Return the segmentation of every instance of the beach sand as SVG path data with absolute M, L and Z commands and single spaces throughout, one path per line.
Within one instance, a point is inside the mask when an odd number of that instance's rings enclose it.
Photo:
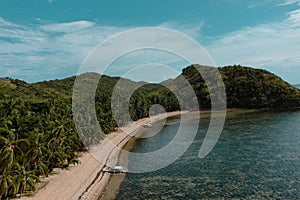
M 47 183 L 44 187 L 39 190 L 33 197 L 23 197 L 20 199 L 37 200 L 45 200 L 49 199 L 54 200 L 82 199 L 91 200 L 95 200 L 99 198 L 109 181 L 110 174 L 102 171 L 106 165 L 113 166 L 117 164 L 120 151 L 120 148 L 123 148 L 130 139 L 137 134 L 144 124 L 151 123 L 173 116 L 179 115 L 183 112 L 177 111 L 141 119 L 125 127 L 123 127 L 114 132 L 110 133 L 107 137 L 108 140 L 102 142 L 91 151 L 94 153 L 86 152 L 82 153 L 79 159 L 81 164 L 74 166 L 73 165 L 64 170 L 59 169 L 55 169 L 53 175 L 42 179 L 42 182 Z

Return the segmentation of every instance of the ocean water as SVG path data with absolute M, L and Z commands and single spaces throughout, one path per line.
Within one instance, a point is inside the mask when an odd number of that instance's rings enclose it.
M 218 142 L 212 151 L 206 158 L 202 159 L 198 158 L 198 153 L 206 133 L 209 122 L 209 115 L 204 115 L 201 119 L 200 126 L 196 138 L 188 150 L 179 159 L 169 166 L 157 171 L 143 174 L 135 174 L 127 173 L 120 186 L 117 194 L 116 199 L 232 199 L 300 199 L 300 112 L 248 112 L 240 111 L 238 112 L 232 112 L 228 114 L 223 132 Z M 142 139 L 137 139 L 131 151 L 136 152 L 149 152 L 162 147 L 170 141 L 176 132 L 178 128 L 180 120 L 177 118 L 172 118 L 167 120 L 166 126 L 162 129 L 160 133 L 150 138 Z M 130 166 L 131 160 L 129 154 L 128 165 Z

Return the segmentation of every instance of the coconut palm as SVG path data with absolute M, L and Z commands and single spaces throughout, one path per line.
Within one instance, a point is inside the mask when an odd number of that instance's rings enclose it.
M 31 138 L 30 148 L 28 152 L 26 153 L 25 157 L 29 159 L 29 161 L 32 165 L 32 167 L 34 170 L 37 176 L 44 175 L 48 175 L 48 169 L 43 159 L 44 159 L 45 156 L 47 152 L 45 137 L 43 133 L 37 132 L 40 130 L 36 129 L 34 129 L 36 130 L 32 133 L 30 138 Z
M 16 185 L 19 195 L 20 193 L 20 198 L 21 198 L 24 191 L 33 191 L 35 190 L 35 186 L 38 181 L 39 177 L 35 175 L 34 171 L 30 169 L 30 166 L 27 158 L 25 157 L 24 156 L 22 160 L 20 163 L 16 163 L 15 165 L 15 169 L 13 172 L 16 178 Z
M 6 196 L 6 195 L 11 192 L 8 191 L 15 191 L 15 183 L 12 175 L 11 174 L 11 170 L 14 166 L 18 157 L 22 155 L 23 155 L 23 153 L 20 147 L 21 144 L 24 143 L 28 146 L 28 141 L 25 139 L 17 139 L 15 133 L 11 130 L 7 131 L 9 132 L 8 137 L 0 136 L 0 141 L 1 147 L 2 147 L 0 151 L 1 161 L 1 180 L 0 178 L 1 193 L 2 197 L 3 195 Z
M 27 140 L 25 139 L 16 139 L 16 135 L 10 129 L 8 137 L 0 136 L 0 142 L 2 147 L 0 151 L 1 159 L 0 157 L 1 161 L 3 167 L 2 176 L 0 180 L 0 184 L 2 183 L 3 179 L 7 172 L 7 170 L 13 163 L 16 159 L 17 154 L 18 155 L 22 155 L 23 153 L 19 145 L 22 143 L 29 144 Z
M 0 199 L 4 199 L 5 198 L 9 195 L 11 195 L 17 193 L 17 188 L 16 184 L 15 179 L 10 170 L 8 170 L 8 172 L 4 174 L 2 174 L 0 188 Z
M 0 143 L 4 144 L 3 145 L 0 151 L 1 153 L 1 157 L 2 161 L 5 160 L 9 165 L 13 163 L 14 160 L 16 155 L 16 151 L 19 151 L 19 153 L 23 153 L 19 146 L 22 143 L 29 145 L 29 144 L 28 140 L 24 139 L 16 139 L 16 134 L 12 131 L 10 129 L 8 137 L 0 136 Z

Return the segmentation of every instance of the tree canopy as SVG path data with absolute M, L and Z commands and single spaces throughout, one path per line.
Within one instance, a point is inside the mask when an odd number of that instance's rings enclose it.
M 20 80 L 5 78 L 0 78 L 0 195 L 1 199 L 34 191 L 41 176 L 47 176 L 56 167 L 66 168 L 71 164 L 78 164 L 78 152 L 82 151 L 84 147 L 76 132 L 73 118 L 72 103 L 73 86 L 76 77 L 70 77 L 65 79 L 39 82 L 30 84 Z M 159 104 L 163 106 L 166 111 L 173 111 L 180 110 L 180 103 L 181 99 L 177 99 L 173 91 L 178 90 L 182 97 L 189 99 L 190 95 L 181 81 L 184 77 L 190 84 L 197 97 L 200 109 L 207 109 L 211 107 L 209 91 L 205 82 L 197 70 L 198 67 L 209 71 L 210 67 L 191 65 L 183 70 L 181 75 L 173 80 L 166 81 L 161 84 L 151 84 L 136 82 L 118 77 L 101 76 L 95 95 L 95 107 L 99 124 L 106 134 L 112 132 L 118 125 L 125 125 L 128 121 L 122 118 L 123 106 L 128 106 L 131 118 L 135 120 L 149 116 L 149 110 L 152 105 Z M 277 76 L 264 70 L 238 66 L 219 67 L 225 88 L 228 108 L 261 109 L 291 109 L 300 107 L 300 90 L 292 86 Z M 120 117 L 113 119 L 111 107 L 111 97 L 115 87 L 121 87 L 120 101 L 117 105 L 117 113 Z M 124 104 L 122 100 L 122 93 L 127 93 L 133 88 L 138 88 L 131 96 L 129 102 Z M 87 83 L 94 78 L 100 78 L 100 74 L 92 73 L 81 74 Z M 217 91 L 222 84 L 218 82 L 212 90 Z M 123 84 L 115 86 L 121 79 Z M 187 107 L 183 109 L 196 109 Z

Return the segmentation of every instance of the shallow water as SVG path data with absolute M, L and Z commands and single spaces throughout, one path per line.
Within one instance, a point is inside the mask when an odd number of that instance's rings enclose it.
M 200 126 L 195 140 L 188 150 L 177 161 L 165 168 L 154 172 L 141 174 L 126 174 L 117 194 L 116 199 L 199 199 L 203 198 L 208 199 L 216 198 L 257 199 L 300 199 L 300 112 L 233 112 L 228 114 L 225 126 L 221 136 L 217 144 L 212 151 L 206 158 L 202 159 L 198 158 L 198 153 L 207 129 L 210 118 L 206 115 L 201 119 Z M 176 118 L 167 119 L 167 125 L 163 128 L 161 132 L 153 137 L 145 139 L 137 139 L 132 151 L 137 152 L 149 152 L 155 150 L 164 146 L 171 140 L 178 128 L 180 120 Z M 130 166 L 131 160 L 129 155 L 128 165 Z

